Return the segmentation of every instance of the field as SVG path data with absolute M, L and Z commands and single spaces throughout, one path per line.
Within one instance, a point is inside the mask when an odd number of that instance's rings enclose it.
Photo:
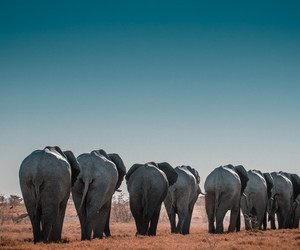
M 70 203 L 67 208 L 62 235 L 63 243 L 51 244 L 38 243 L 34 245 L 32 239 L 32 234 L 31 225 L 28 217 L 20 219 L 22 214 L 26 213 L 24 205 L 20 205 L 12 207 L 8 206 L 2 206 L 1 210 L 0 231 L 0 249 L 55 249 L 59 248 L 64 249 L 85 249 L 89 248 L 102 249 L 258 249 L 300 249 L 300 229 L 271 230 L 263 231 L 256 230 L 246 231 L 242 228 L 242 232 L 219 235 L 212 235 L 207 233 L 207 223 L 205 214 L 203 197 L 201 197 L 196 204 L 193 216 L 191 230 L 191 234 L 186 236 L 170 233 L 170 226 L 164 208 L 162 211 L 156 237 L 135 236 L 135 225 L 133 220 L 127 217 L 128 213 L 128 204 L 117 204 L 113 207 L 111 229 L 112 237 L 101 240 L 97 239 L 90 241 L 80 241 L 80 227 L 74 206 Z M 228 221 L 228 214 L 224 224 L 227 229 Z M 130 220 L 127 223 L 117 222 L 121 220 Z M 120 211 L 126 213 L 119 218 Z

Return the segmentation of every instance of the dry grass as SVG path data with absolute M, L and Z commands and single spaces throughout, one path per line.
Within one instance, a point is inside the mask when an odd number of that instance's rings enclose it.
M 83 249 L 87 249 L 91 248 L 96 249 L 170 249 L 249 249 L 300 249 L 300 229 L 270 230 L 264 231 L 254 230 L 246 232 L 243 228 L 240 233 L 235 233 L 219 235 L 212 235 L 207 233 L 207 226 L 204 208 L 202 199 L 196 206 L 192 221 L 191 234 L 186 236 L 170 233 L 170 227 L 164 211 L 162 211 L 162 218 L 159 223 L 156 237 L 134 236 L 136 231 L 134 221 L 131 220 L 127 223 L 111 222 L 111 229 L 112 237 L 100 240 L 96 239 L 91 241 L 80 241 L 80 227 L 74 206 L 68 205 L 62 235 L 64 243 L 54 244 L 47 244 L 39 243 L 34 245 L 32 241 L 32 234 L 31 225 L 27 217 L 16 224 L 12 220 L 4 222 L 0 227 L 0 249 L 54 249 L 58 248 L 65 249 L 72 249 L 76 248 Z M 25 208 L 21 205 L 9 210 L 10 216 L 16 216 L 25 212 Z M 228 224 L 226 221 L 225 228 Z M 115 221 L 113 217 L 111 221 Z

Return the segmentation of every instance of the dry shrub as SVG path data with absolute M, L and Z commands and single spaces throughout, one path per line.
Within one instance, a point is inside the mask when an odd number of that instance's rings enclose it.
M 133 218 L 130 209 L 128 197 L 127 198 L 123 192 L 119 192 L 121 193 L 118 193 L 113 196 L 111 212 L 111 221 L 114 222 L 118 222 L 127 223 L 134 219 Z
M 29 221 L 28 215 L 26 212 L 26 210 L 24 204 L 20 204 L 12 206 L 11 205 L 10 203 L 2 203 L 0 206 L 0 225 L 14 223 L 14 224 L 18 223 L 25 222 Z

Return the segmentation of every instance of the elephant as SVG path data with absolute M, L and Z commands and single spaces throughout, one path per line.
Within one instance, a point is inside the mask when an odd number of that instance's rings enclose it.
M 155 236 L 160 213 L 161 205 L 167 195 L 168 187 L 172 185 L 176 182 L 178 175 L 171 165 L 165 162 L 156 164 L 155 162 L 150 162 L 145 164 L 134 164 L 129 170 L 125 178 L 127 182 L 127 186 L 129 194 L 130 209 L 135 220 L 137 233 L 135 234 Z
M 199 173 L 192 167 L 183 165 L 175 168 L 175 170 L 178 175 L 177 181 L 173 185 L 169 187 L 167 195 L 164 202 L 170 222 L 171 226 L 171 232 L 176 233 L 189 234 L 190 228 L 191 219 L 194 206 L 197 200 L 200 193 L 202 193 L 200 187 L 199 188 L 200 178 Z M 178 223 L 176 228 L 176 214 L 178 214 Z
M 269 215 L 271 215 L 271 229 L 276 229 L 275 222 L 275 214 L 277 215 L 278 225 L 279 229 L 292 227 L 291 222 L 292 224 L 292 215 L 291 215 L 293 204 L 293 186 L 291 181 L 287 177 L 280 173 L 272 172 L 271 174 L 273 178 L 274 182 L 274 186 L 272 192 L 272 196 L 268 210 Z
M 207 177 L 204 185 L 205 189 L 205 202 L 206 212 L 208 217 L 209 227 L 209 233 L 223 233 L 223 221 L 227 211 L 231 209 L 230 219 L 230 223 L 228 228 L 228 232 L 233 232 L 236 228 L 236 231 L 240 231 L 240 201 L 246 187 L 249 179 L 246 171 L 244 167 L 240 165 L 238 166 L 227 165 L 225 166 L 221 166 L 213 170 Z M 216 229 L 214 224 L 216 218 Z
M 118 154 L 108 154 L 103 150 L 95 150 L 90 153 L 85 153 L 78 156 L 77 158 L 80 168 L 80 173 L 77 177 L 72 189 L 73 200 L 79 217 L 81 228 L 81 240 L 91 240 L 93 232 L 93 238 L 103 238 L 103 232 L 106 236 L 110 236 L 109 222 L 112 196 L 116 190 L 118 190 L 126 173 L 126 168 L 121 158 Z
M 36 150 L 26 157 L 21 164 L 19 171 L 19 178 L 21 190 L 26 208 L 32 225 L 33 230 L 34 244 L 41 241 L 46 242 L 57 242 L 61 240 L 61 235 L 64 216 L 68 199 L 69 199 L 71 187 L 74 183 L 80 170 L 78 163 L 74 155 L 71 151 L 63 151 L 57 146 L 48 146 L 41 150 Z
M 252 228 L 257 228 L 262 229 L 263 222 L 266 218 L 266 214 L 268 201 L 267 184 L 265 179 L 263 175 L 260 171 L 254 170 L 248 170 L 248 176 L 249 180 L 243 194 L 246 194 L 241 197 L 241 207 L 244 217 L 246 231 Z
M 297 174 L 282 172 L 281 170 L 279 173 L 283 175 L 289 179 L 292 183 L 293 189 L 293 201 L 295 204 L 297 198 L 300 193 L 300 178 Z M 290 227 L 292 228 L 296 228 L 299 226 L 295 227 L 297 218 L 295 216 L 295 206 L 293 206 L 292 209 L 292 211 L 290 211 L 291 215 Z M 295 223 L 294 222 L 295 220 Z

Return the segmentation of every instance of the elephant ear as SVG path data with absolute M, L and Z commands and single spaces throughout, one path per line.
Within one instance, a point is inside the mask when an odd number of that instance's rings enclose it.
M 264 173 L 263 175 L 266 181 L 267 185 L 267 190 L 268 198 L 270 199 L 272 195 L 271 191 L 274 185 L 273 178 L 270 173 Z
M 109 156 L 106 152 L 105 150 L 102 149 L 91 151 L 101 156 L 104 156 L 106 159 L 111 160 Z
M 264 177 L 263 173 L 259 170 L 254 169 L 253 171 L 258 174 L 262 177 Z M 248 172 L 249 172 L 249 171 L 248 170 Z
M 294 200 L 296 200 L 298 195 L 300 194 L 300 177 L 296 174 L 292 174 L 290 175 L 291 177 L 291 181 L 293 185 L 293 188 Z
M 233 167 L 235 168 L 235 172 L 239 175 L 241 182 L 241 195 L 243 194 L 245 189 L 247 185 L 248 180 L 249 180 L 247 172 L 243 166 L 241 165 L 240 165 Z
M 126 181 L 128 182 L 130 178 L 130 177 L 134 171 L 135 171 L 140 167 L 145 165 L 141 164 L 136 163 L 136 164 L 133 165 L 128 171 L 125 177 Z
M 152 161 L 151 162 L 147 162 L 146 165 L 151 165 L 156 167 L 159 168 L 157 164 L 158 163 L 156 163 Z
M 64 153 L 59 146 L 46 146 L 45 149 L 47 149 L 52 152 L 54 153 L 58 153 L 65 158 L 66 158 L 65 154 Z
M 118 174 L 118 181 L 116 187 L 117 190 L 120 186 L 122 182 L 124 177 L 126 174 L 126 168 L 121 158 L 118 154 L 114 153 L 110 153 L 112 154 L 108 154 L 108 155 L 113 162 L 114 162 L 117 168 Z
M 166 162 L 161 162 L 163 163 L 158 163 L 157 165 L 159 169 L 163 171 L 165 173 L 169 183 L 169 186 L 173 185 L 177 180 L 178 176 L 177 172 L 174 169 L 170 164 Z
M 189 166 L 186 166 L 186 167 L 194 176 L 196 180 L 197 184 L 201 183 L 200 182 L 200 178 L 199 174 L 197 170 Z
M 73 185 L 77 179 L 78 174 L 79 176 L 80 170 L 79 164 L 78 162 L 72 151 L 65 151 L 63 152 L 67 159 L 71 167 L 71 186 L 73 186 Z

